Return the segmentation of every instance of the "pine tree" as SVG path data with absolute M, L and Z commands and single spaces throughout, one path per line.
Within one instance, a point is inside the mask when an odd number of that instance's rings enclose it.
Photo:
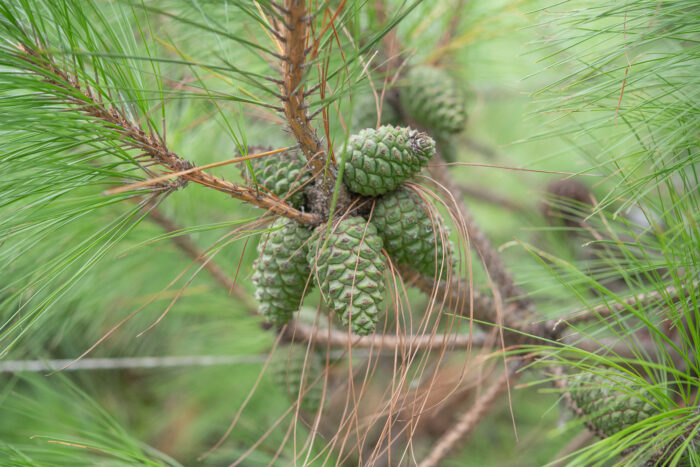
M 8 0 L 0 6 L 0 465 L 189 465 L 193 464 L 336 465 L 438 465 L 448 457 L 456 464 L 500 465 L 530 458 L 536 466 L 563 460 L 572 465 L 700 465 L 699 356 L 700 198 L 698 189 L 700 64 L 697 36 L 700 8 L 694 1 L 565 2 L 355 1 L 258 0 L 133 2 L 69 0 Z M 532 442 L 514 443 L 512 418 L 522 438 Z M 569 402 L 561 415 L 552 409 L 560 399 Z M 575 444 L 586 429 L 593 435 L 584 445 Z M 555 429 L 561 416 L 570 417 L 563 429 Z

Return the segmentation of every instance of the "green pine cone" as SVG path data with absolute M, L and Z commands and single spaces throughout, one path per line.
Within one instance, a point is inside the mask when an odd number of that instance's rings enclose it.
M 352 116 L 354 129 L 359 130 L 366 128 L 376 128 L 378 116 L 377 113 L 377 103 L 373 94 L 364 94 L 358 97 L 353 108 Z M 401 122 L 400 117 L 392 105 L 385 99 L 381 107 L 381 120 L 380 125 L 397 125 Z
M 310 247 L 308 259 L 310 265 L 316 269 L 315 275 L 327 304 L 339 314 L 343 323 L 351 326 L 352 332 L 359 335 L 366 335 L 373 332 L 378 319 L 379 307 L 384 297 L 385 287 L 383 275 L 386 265 L 382 250 L 383 244 L 375 226 L 360 217 L 349 217 L 338 222 L 333 228 L 330 234 L 326 236 L 327 225 L 318 226 L 314 234 L 314 240 Z
M 401 104 L 406 114 L 412 119 L 438 134 L 453 134 L 461 132 L 465 127 L 467 119 L 465 95 L 451 76 L 444 71 L 435 67 L 421 66 L 410 70 L 405 80 L 405 84 L 400 93 Z
M 285 199 L 288 204 L 297 208 L 301 207 L 305 201 L 303 189 L 303 184 L 311 178 L 310 170 L 305 170 L 306 160 L 296 151 L 286 151 L 284 152 L 249 160 L 252 166 L 257 184 L 263 187 L 281 198 Z M 241 170 L 242 177 L 253 184 L 253 178 L 249 171 L 247 164 L 243 162 Z M 255 147 L 249 149 L 249 153 L 270 151 L 274 148 Z
M 303 410 L 313 413 L 317 412 L 321 404 L 324 380 L 321 376 L 323 372 L 323 364 L 321 356 L 312 349 L 307 357 L 307 345 L 297 345 L 293 344 L 279 347 L 271 359 L 270 364 L 270 370 L 273 381 L 287 394 L 292 401 L 299 401 L 299 395 L 304 393 L 299 405 Z
M 259 257 L 254 266 L 255 271 L 252 279 L 256 286 L 255 298 L 260 302 L 260 313 L 272 324 L 279 327 L 288 322 L 299 307 L 303 297 L 305 286 L 310 274 L 310 269 L 306 259 L 308 248 L 308 241 L 312 234 L 312 231 L 290 219 L 280 218 L 273 223 L 272 228 L 277 228 L 261 238 L 258 245 Z
M 645 394 L 644 388 L 619 374 L 614 374 L 605 376 L 593 374 L 583 374 L 569 379 L 569 392 L 575 408 L 585 416 L 588 426 L 604 438 L 610 436 L 659 412 L 645 400 L 654 400 L 651 394 Z
M 424 274 L 435 277 L 447 263 L 452 267 L 455 261 L 453 244 L 449 241 L 446 246 L 442 238 L 449 233 L 439 213 L 434 212 L 431 219 L 427 204 L 416 194 L 404 187 L 400 187 L 395 191 L 391 192 L 378 199 L 371 217 L 372 222 L 377 228 L 384 242 L 384 246 L 391 258 L 402 264 L 407 264 Z
M 367 128 L 350 137 L 344 170 L 344 182 L 351 191 L 367 196 L 377 196 L 397 188 L 402 182 L 416 173 L 430 160 L 435 153 L 435 141 L 426 134 L 409 128 L 394 127 L 389 124 L 375 129 Z

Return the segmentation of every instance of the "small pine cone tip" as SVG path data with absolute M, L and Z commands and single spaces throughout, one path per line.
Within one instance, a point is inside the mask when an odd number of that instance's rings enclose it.
M 410 128 L 385 125 L 377 129 L 367 128 L 352 136 L 348 143 L 348 152 L 345 163 L 343 180 L 351 191 L 367 196 L 377 196 L 396 189 L 401 183 L 422 169 L 436 153 L 435 141 L 425 133 Z

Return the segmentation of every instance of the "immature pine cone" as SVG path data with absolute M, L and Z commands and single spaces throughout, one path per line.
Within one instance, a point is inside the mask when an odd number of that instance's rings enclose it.
M 350 137 L 344 175 L 344 181 L 351 191 L 367 196 L 376 196 L 395 189 L 405 180 L 419 171 L 432 157 L 435 153 L 435 141 L 426 134 L 409 128 L 403 128 L 387 125 L 375 129 L 365 129 Z
M 386 194 L 377 200 L 371 219 L 372 223 L 376 226 L 384 242 L 384 246 L 391 258 L 402 264 L 407 264 L 424 274 L 435 277 L 445 265 L 454 265 L 454 249 L 452 244 L 448 239 L 446 247 L 443 238 L 448 232 L 439 213 L 433 211 L 431 219 L 426 203 L 415 193 L 403 186 L 396 190 Z
M 405 112 L 409 117 L 442 137 L 460 132 L 464 129 L 467 118 L 465 96 L 455 81 L 444 71 L 438 68 L 425 66 L 411 68 L 405 80 L 405 86 L 401 88 L 400 95 L 401 104 Z
M 541 205 L 541 210 L 544 216 L 550 224 L 555 225 L 563 223 L 566 227 L 575 228 L 573 227 L 584 228 L 583 220 L 591 209 L 591 200 L 592 196 L 591 192 L 585 185 L 578 181 L 573 179 L 566 179 L 564 180 L 557 180 L 548 184 L 546 191 L 549 196 Z
M 284 218 L 279 218 L 273 223 L 272 228 L 278 228 L 260 239 L 258 246 L 259 257 L 254 266 L 255 270 L 252 280 L 257 285 L 255 297 L 260 303 L 260 312 L 274 326 L 282 326 L 290 320 L 302 301 L 305 287 L 310 274 L 310 269 L 306 259 L 308 248 L 308 241 L 312 234 L 311 230 L 292 220 Z
M 263 187 L 283 199 L 292 206 L 299 208 L 304 204 L 304 195 L 303 186 L 311 177 L 310 170 L 305 170 L 306 160 L 296 151 L 283 152 L 249 160 L 252 166 L 257 184 Z M 253 178 L 245 162 L 242 162 L 241 175 L 252 184 Z M 265 152 L 274 148 L 256 148 L 255 152 Z
M 602 437 L 608 437 L 659 412 L 646 400 L 653 400 L 653 396 L 645 391 L 643 387 L 630 381 L 621 374 L 601 375 L 587 373 L 568 379 L 569 393 L 575 410 L 580 412 L 586 419 L 587 426 Z
M 359 335 L 366 335 L 374 330 L 378 318 L 379 308 L 384 296 L 385 287 L 383 275 L 386 268 L 385 259 L 382 254 L 382 241 L 375 226 L 360 217 L 349 217 L 338 222 L 332 229 L 330 234 L 326 236 L 327 225 L 318 226 L 314 234 L 314 239 L 310 247 L 308 259 L 310 265 L 316 269 L 314 275 L 329 306 L 339 314 L 344 324 L 350 324 L 352 331 Z
M 317 412 L 321 402 L 324 382 L 321 376 L 323 371 L 323 363 L 319 354 L 312 349 L 306 358 L 307 349 L 306 345 L 292 345 L 278 347 L 270 362 L 270 368 L 272 379 L 292 401 L 297 401 L 301 393 L 304 393 L 299 405 L 303 410 L 313 413 Z

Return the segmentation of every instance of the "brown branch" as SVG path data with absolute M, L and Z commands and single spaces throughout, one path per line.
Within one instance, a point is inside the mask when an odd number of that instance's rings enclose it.
M 439 440 L 428 456 L 419 464 L 419 467 L 432 467 L 436 466 L 460 443 L 464 443 L 479 423 L 489 411 L 498 398 L 509 386 L 510 382 L 517 378 L 519 375 L 517 371 L 524 363 L 520 361 L 511 366 L 511 368 L 489 387 L 485 393 L 477 400 L 470 410 L 463 415 L 452 428 L 443 435 Z
M 479 347 L 485 345 L 488 340 L 486 334 L 446 334 L 424 335 L 413 334 L 403 335 L 377 334 L 365 336 L 351 335 L 346 331 L 323 329 L 304 323 L 296 321 L 289 324 L 285 329 L 283 339 L 292 340 L 301 340 L 305 341 L 312 340 L 320 344 L 338 348 L 370 348 L 379 350 L 386 349 L 400 349 L 405 348 L 429 350 L 442 350 L 446 348 L 458 348 Z
M 545 328 L 550 329 L 553 335 L 558 335 L 562 332 L 560 328 L 562 323 L 570 325 L 592 320 L 603 320 L 623 311 L 627 308 L 636 306 L 645 307 L 659 301 L 663 300 L 667 297 L 673 303 L 677 303 L 681 298 L 681 294 L 687 287 L 682 287 L 680 289 L 675 286 L 671 286 L 662 291 L 653 291 L 628 297 L 620 301 L 609 303 L 603 303 L 588 309 L 575 312 L 568 317 L 548 321 L 544 325 Z M 698 282 L 691 282 L 688 287 L 690 287 L 697 288 Z
M 439 42 L 437 49 L 445 48 L 451 43 L 455 36 L 461 19 L 463 10 L 466 5 L 466 0 L 457 0 L 457 5 L 449 10 L 452 17 L 448 25 L 447 29 L 445 33 Z
M 336 163 L 327 160 L 327 152 L 323 147 L 320 139 L 312 126 L 304 91 L 304 76 L 307 66 L 306 59 L 309 49 L 307 49 L 309 30 L 310 17 L 306 7 L 306 0 L 286 0 L 284 11 L 285 20 L 278 26 L 282 29 L 278 32 L 283 38 L 284 53 L 281 62 L 283 73 L 282 83 L 280 87 L 284 106 L 284 113 L 291 132 L 294 136 L 307 159 L 312 172 L 317 179 L 324 197 L 321 204 L 325 212 L 329 207 L 335 187 L 336 176 L 334 170 L 327 170 L 334 167 Z M 338 201 L 341 208 L 349 204 L 350 195 L 341 183 Z
M 479 321 L 493 322 L 496 311 L 496 304 L 491 298 L 476 291 L 471 291 L 467 282 L 459 279 L 450 281 L 444 280 L 437 281 L 406 266 L 400 266 L 399 270 L 407 285 L 412 285 L 418 288 L 426 295 L 431 296 L 436 292 L 436 299 L 446 305 L 452 313 L 464 316 L 470 316 Z M 473 307 L 470 311 L 470 303 L 473 303 Z
M 188 237 L 183 235 L 170 238 L 174 244 L 190 257 L 201 264 L 211 275 L 221 287 L 235 296 L 237 300 L 240 300 L 249 314 L 258 314 L 258 306 L 246 291 L 232 280 L 217 263 L 207 258 L 204 252 L 199 249 Z M 167 232 L 175 232 L 181 230 L 181 227 L 177 225 L 169 218 L 164 215 L 156 208 L 150 210 L 147 218 L 159 225 Z
M 488 323 L 501 324 L 504 328 L 504 342 L 506 346 L 529 344 L 532 340 L 545 339 L 555 341 L 562 338 L 571 325 L 582 322 L 610 317 L 615 313 L 623 311 L 629 306 L 645 306 L 663 300 L 666 295 L 673 304 L 680 300 L 681 290 L 674 286 L 669 287 L 663 292 L 655 291 L 629 297 L 620 302 L 600 304 L 588 310 L 574 312 L 567 318 L 543 321 L 537 320 L 535 310 L 531 308 L 528 313 L 516 313 L 513 304 L 505 306 L 500 316 L 495 302 L 491 297 L 470 289 L 466 280 L 457 279 L 436 281 L 409 268 L 401 267 L 400 272 L 407 284 L 415 286 L 428 296 L 435 294 L 437 300 L 445 304 L 452 313 Z M 595 351 L 595 341 L 585 340 L 571 345 L 590 351 Z M 615 345 L 612 349 L 617 353 L 626 354 L 621 346 Z M 688 287 L 697 287 L 698 283 L 693 283 Z
M 62 101 L 87 116 L 103 122 L 105 127 L 115 132 L 123 138 L 122 146 L 137 149 L 156 163 L 169 170 L 179 172 L 195 168 L 190 162 L 169 151 L 164 142 L 154 131 L 147 133 L 135 122 L 126 115 L 124 110 L 108 104 L 88 86 L 80 83 L 76 77 L 59 68 L 51 57 L 44 56 L 37 50 L 25 45 L 18 45 L 18 49 L 23 54 L 19 57 L 33 66 L 43 70 L 53 76 L 45 77 L 32 68 L 26 70 L 42 77 L 44 81 L 66 91 L 60 96 Z M 316 215 L 302 212 L 293 208 L 277 198 L 260 192 L 254 188 L 235 184 L 203 171 L 199 170 L 181 176 L 179 186 L 183 186 L 190 181 L 224 192 L 235 198 L 265 209 L 272 213 L 293 219 L 298 222 L 310 225 L 319 224 L 320 218 Z
M 486 269 L 497 285 L 504 299 L 513 299 L 520 311 L 525 311 L 531 308 L 532 304 L 530 300 L 524 297 L 524 292 L 515 283 L 497 251 L 492 246 L 490 241 L 477 224 L 463 200 L 465 195 L 454 182 L 448 171 L 444 161 L 441 156 L 437 155 L 433 159 L 433 164 L 429 165 L 429 169 L 435 180 L 454 196 L 456 205 L 459 209 L 459 213 L 466 226 L 470 242 L 475 248 L 482 260 Z
M 527 207 L 511 200 L 495 192 L 489 191 L 483 188 L 465 184 L 459 184 L 458 186 L 462 194 L 478 200 L 499 206 L 513 212 L 520 213 L 526 212 Z
M 424 293 L 430 296 L 435 295 L 436 299 L 444 304 L 452 313 L 472 319 L 489 323 L 493 323 L 508 329 L 503 329 L 503 341 L 505 346 L 522 345 L 533 341 L 529 334 L 535 335 L 535 340 L 539 337 L 550 338 L 546 327 L 540 322 L 534 321 L 531 314 L 527 319 L 518 313 L 515 305 L 505 305 L 500 313 L 496 302 L 490 297 L 475 291 L 471 291 L 468 282 L 462 279 L 444 280 L 438 281 L 408 269 L 403 269 L 402 274 L 406 282 L 416 286 Z
M 382 47 L 386 62 L 383 66 L 383 70 L 387 75 L 391 72 L 398 69 L 401 64 L 400 55 L 402 48 L 396 32 L 396 28 L 391 28 L 382 38 Z M 386 7 L 383 0 L 376 0 L 375 5 L 375 10 L 378 23 L 383 23 L 387 21 Z

